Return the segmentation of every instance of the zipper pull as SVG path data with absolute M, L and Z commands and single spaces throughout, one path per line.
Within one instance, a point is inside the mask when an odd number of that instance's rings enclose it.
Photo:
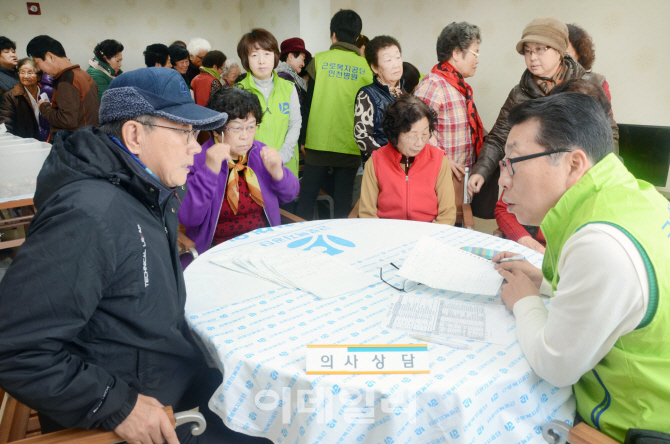
M 408 177 L 409 163 L 409 159 L 410 158 L 406 157 L 406 182 L 408 182 Z

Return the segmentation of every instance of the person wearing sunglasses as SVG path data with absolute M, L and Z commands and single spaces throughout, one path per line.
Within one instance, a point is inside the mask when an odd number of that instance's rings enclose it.
M 179 220 L 186 228 L 186 236 L 195 242 L 197 252 L 201 254 L 213 246 L 261 227 L 281 225 L 279 205 L 293 201 L 299 192 L 299 180 L 283 163 L 279 152 L 254 138 L 264 115 L 257 95 L 240 88 L 227 88 L 213 92 L 207 108 L 229 115 L 226 124 L 211 131 L 211 139 L 203 145 L 203 151 L 196 155 L 187 180 L 189 189 L 179 212 Z M 183 267 L 189 266 L 193 256 L 184 254 L 181 258 Z
M 628 429 L 644 429 L 670 434 L 670 425 L 664 412 L 670 409 L 670 289 L 670 222 L 667 200 L 649 183 L 635 179 L 614 153 L 611 126 L 600 104 L 588 95 L 569 92 L 524 102 L 508 115 L 510 131 L 501 165 L 500 182 L 509 211 L 523 224 L 540 226 L 548 243 L 540 270 L 525 260 L 499 263 L 500 259 L 515 257 L 517 253 L 503 252 L 492 259 L 504 281 L 500 298 L 516 316 L 516 334 L 525 357 L 538 376 L 557 387 L 573 387 L 576 401 L 577 422 L 584 422 L 619 442 L 624 442 Z M 540 294 L 552 296 L 548 306 Z
M 360 218 L 380 218 L 432 222 L 453 225 L 456 219 L 455 196 L 449 163 L 451 162 L 440 149 L 428 143 L 437 123 L 436 112 L 417 97 L 411 96 L 402 96 L 387 107 L 381 122 L 388 143 L 372 153 L 371 160 L 366 163 L 363 177 L 359 213 Z
M 541 17 L 535 19 L 526 26 L 515 50 L 524 57 L 527 69 L 523 73 L 519 83 L 511 91 L 501 110 L 494 126 L 484 141 L 479 155 L 467 185 L 470 196 L 493 188 L 494 196 L 485 212 L 493 214 L 496 201 L 498 197 L 496 182 L 499 170 L 499 162 L 504 156 L 505 145 L 510 129 L 507 118 L 512 108 L 526 101 L 546 96 L 558 85 L 570 79 L 579 78 L 592 82 L 600 86 L 599 80 L 588 72 L 576 61 L 566 53 L 569 42 L 569 33 L 566 24 L 552 17 Z M 609 120 L 615 142 L 614 149 L 618 154 L 618 128 L 610 112 Z M 485 182 L 487 186 L 483 189 Z

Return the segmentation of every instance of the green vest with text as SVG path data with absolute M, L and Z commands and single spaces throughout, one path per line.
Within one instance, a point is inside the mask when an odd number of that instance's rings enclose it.
M 355 52 L 338 49 L 334 49 L 316 54 L 314 59 L 316 75 L 312 102 L 307 129 L 305 147 L 314 150 L 327 151 L 360 156 L 360 150 L 354 138 L 354 121 L 355 99 L 360 88 L 372 83 L 372 72 L 365 59 Z
M 670 203 L 657 192 L 651 184 L 636 180 L 626 169 L 614 154 L 610 154 L 594 166 L 573 186 L 561 198 L 540 225 L 548 243 L 541 271 L 555 292 L 559 282 L 558 265 L 563 246 L 572 235 L 587 224 L 602 223 L 614 226 L 627 235 L 636 246 L 645 262 L 649 284 L 649 307 L 642 321 L 635 330 L 618 338 L 613 347 L 593 369 L 582 376 L 573 387 L 579 415 L 590 425 L 622 443 L 629 428 L 638 428 L 670 433 L 670 421 L 667 416 L 670 409 L 670 275 Z M 603 274 L 618 272 L 615 270 L 603 270 Z
M 263 116 L 261 124 L 256 132 L 255 139 L 279 151 L 284 143 L 288 130 L 290 115 L 290 99 L 294 86 L 294 84 L 277 76 L 276 72 L 273 71 L 273 79 L 274 85 L 267 104 L 263 93 L 257 89 L 250 72 L 238 83 L 242 88 L 255 94 L 259 99 L 263 112 Z M 298 144 L 296 143 L 293 156 L 289 162 L 284 165 L 298 177 Z

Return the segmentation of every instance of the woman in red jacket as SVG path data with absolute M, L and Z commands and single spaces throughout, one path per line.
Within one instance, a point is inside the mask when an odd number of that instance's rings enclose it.
M 435 128 L 437 121 L 436 112 L 415 96 L 403 96 L 388 106 L 382 119 L 382 125 L 388 144 L 373 152 L 370 161 L 366 162 L 362 185 L 359 218 L 382 218 L 433 222 L 454 225 L 456 217 L 455 196 L 448 159 L 440 149 L 427 143 Z

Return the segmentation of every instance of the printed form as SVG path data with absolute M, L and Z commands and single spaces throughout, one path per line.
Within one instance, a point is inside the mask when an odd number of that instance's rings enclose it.
M 458 338 L 500 344 L 505 343 L 504 337 L 507 329 L 506 308 L 502 305 L 455 301 L 438 298 L 427 298 L 416 296 L 400 295 L 389 307 L 386 314 L 385 325 L 389 328 L 416 333 L 445 337 Z

